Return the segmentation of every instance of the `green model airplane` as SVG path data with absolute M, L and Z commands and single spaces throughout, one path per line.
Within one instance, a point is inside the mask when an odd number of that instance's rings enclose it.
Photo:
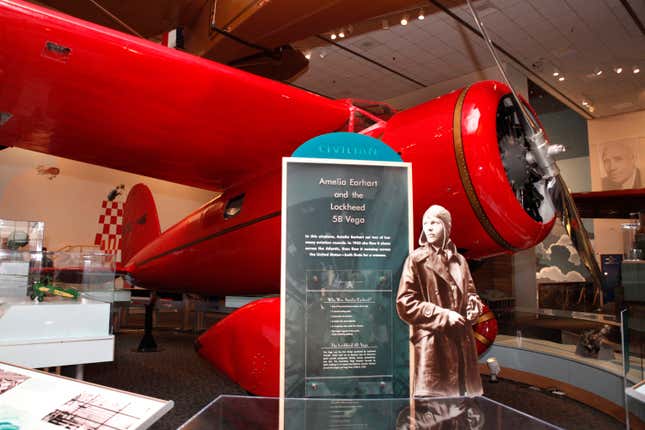
M 66 298 L 73 299 L 77 299 L 79 295 L 78 289 L 70 288 L 64 288 L 55 286 L 49 283 L 49 279 L 45 277 L 45 280 L 41 281 L 34 281 L 32 288 L 31 299 L 39 302 L 43 301 L 45 295 L 49 294 Z

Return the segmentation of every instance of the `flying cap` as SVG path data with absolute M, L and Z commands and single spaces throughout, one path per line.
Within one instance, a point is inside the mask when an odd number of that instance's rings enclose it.
M 422 219 L 424 223 L 431 218 L 435 218 L 439 219 L 442 223 L 444 228 L 445 235 L 442 248 L 447 242 L 450 235 L 452 222 L 450 213 L 443 207 L 439 205 L 433 205 L 428 208 L 424 214 Z M 419 238 L 419 244 L 424 245 L 428 243 L 427 238 L 423 229 Z

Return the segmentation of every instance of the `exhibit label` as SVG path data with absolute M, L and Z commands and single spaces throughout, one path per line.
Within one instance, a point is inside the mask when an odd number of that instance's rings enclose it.
M 366 396 L 405 397 L 409 396 L 409 367 L 408 328 L 396 315 L 395 300 L 402 266 L 411 244 L 411 227 L 410 164 L 397 162 L 287 158 L 283 165 L 282 319 L 281 376 L 281 395 L 288 397 L 362 397 Z

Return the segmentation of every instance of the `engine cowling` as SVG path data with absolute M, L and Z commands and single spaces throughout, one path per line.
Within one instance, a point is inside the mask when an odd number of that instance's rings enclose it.
M 439 97 L 433 100 L 397 114 L 389 121 L 382 138 L 386 143 L 399 152 L 404 160 L 413 163 L 413 188 L 415 233 L 420 234 L 422 213 L 432 204 L 442 205 L 451 212 L 453 221 L 452 239 L 466 257 L 480 258 L 527 249 L 541 242 L 552 228 L 555 218 L 552 210 L 542 210 L 541 220 L 535 219 L 519 199 L 511 181 L 517 175 L 513 170 L 521 170 L 527 161 L 519 158 L 526 155 L 521 148 L 524 137 L 519 127 L 509 136 L 503 116 L 514 116 L 513 108 L 504 109 L 511 91 L 506 85 L 493 81 L 484 81 Z M 526 188 L 537 188 L 531 184 L 527 177 Z M 502 151 L 510 154 L 503 162 Z M 515 147 L 518 159 L 513 159 Z

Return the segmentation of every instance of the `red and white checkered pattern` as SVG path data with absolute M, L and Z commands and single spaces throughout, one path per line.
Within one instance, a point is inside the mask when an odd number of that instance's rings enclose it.
M 123 220 L 123 202 L 102 200 L 102 205 L 103 213 L 99 217 L 99 232 L 96 234 L 94 244 L 99 245 L 101 250 L 105 252 L 114 252 L 116 257 L 116 263 L 121 262 L 121 239 Z

